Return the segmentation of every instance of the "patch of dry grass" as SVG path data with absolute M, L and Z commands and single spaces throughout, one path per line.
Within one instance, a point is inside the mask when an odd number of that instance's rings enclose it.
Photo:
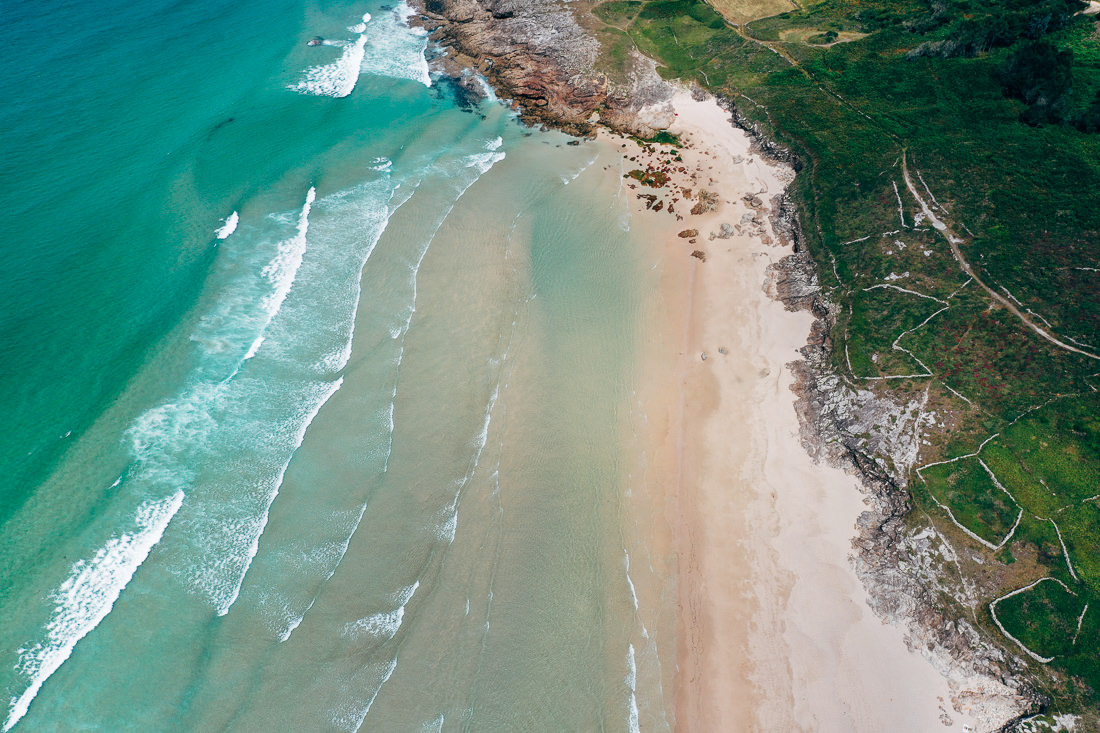
M 751 21 L 776 15 L 796 9 L 798 5 L 790 0 L 705 0 L 731 24 L 742 25 Z

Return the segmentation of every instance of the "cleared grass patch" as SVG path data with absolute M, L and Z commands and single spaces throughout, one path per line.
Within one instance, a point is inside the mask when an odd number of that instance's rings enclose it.
M 937 502 L 950 509 L 955 521 L 994 547 L 999 546 L 1016 524 L 1020 509 L 1010 496 L 996 485 L 977 457 L 969 457 L 954 462 L 934 466 L 922 470 L 921 474 L 930 492 Z
M 1001 600 L 996 604 L 994 612 L 1006 631 L 1034 653 L 1046 658 L 1063 656 L 1074 651 L 1073 642 L 1077 632 L 1078 619 L 1084 607 L 1084 601 L 1067 590 L 1058 582 L 1048 579 L 1023 592 Z
M 851 317 L 848 325 L 849 355 L 855 376 L 866 377 L 926 373 L 926 369 L 911 356 L 893 347 L 895 340 L 904 333 L 917 327 L 945 305 L 934 300 L 923 298 L 892 286 L 883 286 L 857 292 L 853 299 Z M 904 337 L 898 344 L 904 348 Z
M 829 46 L 834 44 L 854 41 L 864 38 L 868 34 L 849 31 L 837 31 L 830 29 L 822 29 L 811 27 L 785 29 L 779 32 L 780 40 L 790 43 L 801 43 L 818 46 Z

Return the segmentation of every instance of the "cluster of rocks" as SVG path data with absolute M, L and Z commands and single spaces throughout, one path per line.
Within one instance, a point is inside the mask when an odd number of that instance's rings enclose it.
M 720 203 L 720 198 L 718 193 L 703 189 L 698 192 L 697 201 L 689 212 L 694 215 L 700 215 L 716 211 Z
M 626 82 L 614 84 L 595 67 L 600 48 L 598 41 L 579 25 L 571 9 L 557 0 L 414 0 L 435 40 L 449 50 L 451 66 L 475 69 L 485 76 L 502 96 L 513 99 L 525 121 L 550 125 L 581 135 L 591 134 L 597 121 L 614 129 L 647 138 L 672 124 L 674 113 L 669 102 L 673 89 L 657 75 L 654 62 L 637 54 L 632 57 Z

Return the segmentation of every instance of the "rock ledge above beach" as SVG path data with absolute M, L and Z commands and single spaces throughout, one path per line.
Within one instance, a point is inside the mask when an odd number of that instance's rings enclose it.
M 573 12 L 553 0 L 414 0 L 426 17 L 425 25 L 433 32 L 432 38 L 455 54 L 450 61 L 459 67 L 475 69 L 485 75 L 502 96 L 512 99 L 526 122 L 550 125 L 580 135 L 591 135 L 596 122 L 625 133 L 649 138 L 672 123 L 675 116 L 669 103 L 673 88 L 658 77 L 653 61 L 636 54 L 632 60 L 628 83 L 615 85 L 596 68 L 600 44 L 578 24 Z

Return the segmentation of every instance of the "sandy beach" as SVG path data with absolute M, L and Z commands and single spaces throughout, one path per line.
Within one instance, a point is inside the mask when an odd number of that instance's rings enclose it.
M 625 179 L 638 208 L 634 224 L 652 228 L 662 267 L 658 330 L 648 347 L 644 394 L 651 484 L 661 486 L 671 542 L 675 547 L 678 607 L 675 673 L 667 673 L 674 688 L 676 729 L 686 731 L 933 731 L 953 723 L 957 731 L 974 725 L 951 707 L 949 686 L 928 661 L 906 647 L 903 630 L 882 624 L 867 607 L 865 592 L 848 560 L 856 519 L 864 507 L 856 479 L 835 468 L 815 464 L 801 446 L 788 363 L 797 359 L 811 327 L 810 314 L 789 312 L 765 293 L 766 268 L 789 253 L 769 224 L 772 201 L 794 174 L 752 152 L 750 140 L 714 101 L 695 101 L 686 91 L 674 98 L 679 161 L 666 145 L 643 149 L 635 142 L 609 138 L 624 154 L 624 171 L 643 171 Z M 701 188 L 711 192 L 709 211 L 691 214 Z

